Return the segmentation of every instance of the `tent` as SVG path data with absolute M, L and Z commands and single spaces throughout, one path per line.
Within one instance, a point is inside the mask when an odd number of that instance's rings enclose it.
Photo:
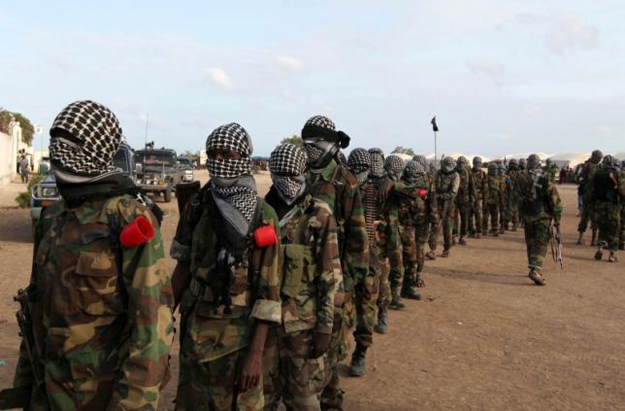
M 542 161 L 544 162 L 549 156 L 548 154 L 541 152 L 534 153 L 532 152 L 528 152 L 524 153 L 519 153 L 509 154 L 502 156 L 497 157 L 500 159 L 504 159 L 505 158 L 509 160 L 509 159 L 513 158 L 518 159 L 530 157 L 528 156 L 532 154 L 537 154 L 541 160 Z
M 581 164 L 587 160 L 590 156 L 590 153 L 568 152 L 564 152 L 560 153 L 555 153 L 548 157 L 553 162 L 560 168 L 567 166 L 573 169 L 579 164 Z
M 622 152 L 618 152 L 614 154 L 612 156 L 621 161 L 625 160 L 625 151 L 620 151 Z

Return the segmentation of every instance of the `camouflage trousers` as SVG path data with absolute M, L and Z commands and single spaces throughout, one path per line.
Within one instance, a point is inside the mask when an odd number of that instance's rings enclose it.
M 578 232 L 583 233 L 587 230 L 589 219 L 590 221 L 592 230 L 596 230 L 598 228 L 597 223 L 594 217 L 595 215 L 593 209 L 593 205 L 590 200 L 588 194 L 584 195 L 583 207 L 580 219 L 578 226 Z
M 470 209 L 470 213 L 468 221 L 468 230 L 470 234 L 482 234 L 482 223 L 483 225 L 482 216 L 482 200 L 478 200 L 473 202 Z
M 175 410 L 229 411 L 232 409 L 233 395 L 237 373 L 237 368 L 241 366 L 247 354 L 248 349 L 244 348 L 211 361 L 205 362 L 198 362 L 196 358 L 186 357 L 181 352 L 180 363 L 180 372 Z M 249 411 L 262 410 L 264 405 L 262 375 L 259 385 L 247 391 L 239 393 L 236 404 L 236 409 L 240 411 Z
M 465 237 L 468 232 L 469 218 L 471 209 L 469 203 L 458 203 L 455 208 L 455 212 L 453 232 L 454 235 L 460 235 L 460 237 Z
M 399 283 L 400 288 L 404 277 L 403 252 L 403 248 L 400 241 L 398 245 L 392 249 L 383 250 L 388 246 L 385 244 L 380 247 L 379 262 L 380 266 L 379 289 L 377 302 L 377 306 L 381 309 L 386 309 L 390 303 L 391 299 L 391 285 Z
M 415 229 L 416 249 L 416 257 L 417 269 L 416 267 L 417 276 L 423 271 L 425 263 L 425 246 L 428 242 L 429 234 L 429 230 L 430 224 L 425 222 L 416 225 Z
M 620 240 L 620 244 L 623 245 L 625 244 L 625 198 L 620 205 L 621 209 L 620 211 L 621 215 L 621 221 Z
M 403 278 L 391 278 L 391 287 L 401 290 L 403 284 L 410 286 L 414 281 L 416 271 L 417 259 L 417 253 L 415 228 L 411 226 L 404 226 L 400 225 L 399 230 L 402 247 L 403 250 L 402 257 L 404 272 Z
M 490 216 L 491 228 L 490 233 L 498 232 L 499 227 L 499 223 L 500 209 L 498 203 L 490 203 L 485 205 L 484 209 L 483 222 L 483 231 L 485 235 L 488 231 L 489 221 Z
M 313 330 L 306 330 L 288 334 L 280 327 L 274 327 L 274 331 L 270 344 L 265 346 L 265 356 L 263 361 L 264 383 L 265 411 L 273 411 L 278 409 L 281 401 L 285 404 L 287 410 L 296 410 L 313 411 L 320 410 L 319 395 L 327 382 L 328 374 L 326 369 L 327 363 L 326 355 L 316 358 L 312 358 L 313 342 Z
M 593 204 L 594 219 L 597 223 L 599 229 L 598 240 L 606 249 L 612 252 L 616 252 L 618 250 L 620 239 L 621 223 L 621 214 L 620 205 L 612 202 L 604 201 L 598 201 Z
M 355 311 L 353 302 L 346 302 L 342 308 L 335 307 L 334 321 L 330 348 L 326 356 L 327 381 L 320 397 L 321 407 L 322 410 L 342 410 L 343 397 L 344 392 L 341 388 L 338 368 L 338 364 L 346 358 L 349 348 L 349 343 L 347 338 L 349 331 L 353 326 L 354 322 L 354 313 Z
M 500 228 L 502 229 L 507 228 L 509 222 L 509 218 L 507 212 L 509 202 L 507 196 L 505 196 L 505 198 L 500 202 L 499 209 L 500 215 L 499 213 L 499 218 Z
M 519 221 L 519 213 L 518 204 L 516 201 L 510 200 L 508 202 L 508 207 L 506 211 L 506 221 L 512 223 L 515 227 L 518 225 Z
M 444 249 L 449 250 L 452 245 L 452 224 L 454 212 L 454 204 L 450 200 L 444 201 L 442 200 L 438 202 L 438 210 L 440 218 L 438 225 L 442 225 L 442 229 L 444 241 Z M 439 231 L 438 226 L 436 230 L 432 229 L 428 239 L 429 246 L 432 251 L 436 250 Z M 446 203 L 450 203 L 449 204 L 446 214 L 444 212 Z
M 366 349 L 372 345 L 373 341 L 373 330 L 376 320 L 377 304 L 381 270 L 378 258 L 379 254 L 379 250 L 376 244 L 370 244 L 369 271 L 363 282 L 356 284 L 355 289 L 355 299 L 354 299 L 356 311 L 356 326 L 353 335 L 358 347 Z
M 527 250 L 528 262 L 528 267 L 531 269 L 535 268 L 542 269 L 545 256 L 547 252 L 549 242 L 551 238 L 550 225 L 551 227 L 551 219 L 543 219 L 530 222 L 524 221 L 524 231 Z

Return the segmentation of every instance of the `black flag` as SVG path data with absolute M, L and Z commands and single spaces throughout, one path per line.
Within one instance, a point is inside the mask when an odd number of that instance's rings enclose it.
M 436 116 L 434 116 L 431 121 L 431 122 L 433 129 L 434 132 L 438 132 L 439 131 L 436 121 Z

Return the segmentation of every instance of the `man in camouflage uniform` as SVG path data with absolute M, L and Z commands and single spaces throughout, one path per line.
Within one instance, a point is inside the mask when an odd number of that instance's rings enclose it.
M 503 235 L 507 229 L 508 231 L 508 216 L 507 212 L 509 199 L 508 196 L 507 180 L 506 171 L 506 165 L 502 162 L 498 160 L 497 163 L 497 176 L 499 180 L 501 196 L 500 197 L 499 218 L 500 222 L 499 233 Z
M 115 115 L 105 107 L 92 101 L 77 101 L 64 109 L 56 118 L 50 131 L 50 158 L 62 199 L 44 210 L 36 228 L 33 269 L 29 289 L 29 305 L 33 339 L 31 349 L 35 365 L 31 363 L 26 338 L 22 342 L 14 382 L 14 387 L 24 389 L 31 403 L 25 409 L 38 410 L 157 410 L 160 390 L 167 378 L 168 357 L 174 334 L 172 315 L 173 297 L 171 283 L 167 270 L 159 224 L 154 215 L 137 197 L 139 190 L 129 178 L 113 167 L 113 156 L 121 144 L 122 130 Z M 130 245 L 119 232 L 138 219 L 152 227 L 153 237 Z
M 371 183 L 378 187 L 382 197 L 379 209 L 376 232 L 379 252 L 380 276 L 378 299 L 378 322 L 374 328 L 376 332 L 384 334 L 388 331 L 388 317 L 387 308 L 400 309 L 406 307 L 400 300 L 399 295 L 398 280 L 400 285 L 404 278 L 403 253 L 401 239 L 399 235 L 399 225 L 397 203 L 392 192 L 394 183 L 384 170 L 385 158 L 380 148 L 373 148 L 368 151 L 370 155 L 370 166 L 369 179 Z M 391 291 L 391 280 L 396 287 Z
M 266 404 L 265 410 L 278 409 L 280 395 L 287 409 L 308 410 L 320 410 L 319 396 L 327 380 L 326 355 L 330 342 L 334 316 L 334 296 L 342 280 L 336 223 L 328 205 L 324 202 L 312 199 L 306 188 L 305 176 L 306 160 L 304 152 L 297 146 L 285 143 L 272 152 L 269 161 L 269 168 L 273 184 L 265 199 L 275 210 L 279 219 L 282 261 L 280 266 L 282 281 L 281 291 L 282 303 L 282 324 L 280 328 L 278 345 L 280 378 L 274 398 Z M 273 365 L 265 364 L 266 368 Z
M 430 232 L 430 225 L 438 221 L 438 212 L 434 185 L 427 176 L 424 163 L 412 160 L 406 164 L 401 183 L 396 183 L 394 192 L 398 205 L 398 215 L 400 223 L 400 233 L 404 247 L 410 247 L 409 252 L 403 251 L 405 275 L 402 284 L 396 284 L 395 287 L 401 287 L 401 297 L 420 300 L 420 296 L 415 288 L 424 286 L 422 275 L 425 262 L 425 248 Z
M 482 227 L 483 221 L 482 214 L 484 197 L 487 190 L 487 179 L 485 171 L 482 168 L 482 161 L 481 157 L 477 156 L 472 159 L 473 167 L 471 171 L 472 175 L 473 184 L 475 188 L 475 196 L 473 201 L 471 204 L 471 211 L 468 224 L 469 228 L 469 237 L 481 238 L 483 231 Z
M 621 164 L 620 175 L 621 197 L 621 202 L 620 206 L 621 214 L 621 225 L 619 247 L 620 250 L 625 250 L 625 192 L 622 190 L 625 190 L 625 160 L 622 160 Z
M 489 162 L 488 167 L 488 173 L 486 181 L 486 190 L 484 198 L 484 204 L 483 227 L 484 235 L 488 229 L 489 216 L 491 224 L 490 234 L 494 236 L 499 236 L 499 220 L 501 200 L 501 182 L 499 177 L 497 176 L 498 168 L 497 164 L 493 162 Z
M 252 144 L 249 136 L 243 127 L 235 122 L 217 128 L 208 136 L 206 144 L 207 164 L 211 179 L 203 188 L 190 199 L 181 216 L 171 248 L 171 256 L 178 261 L 174 274 L 175 294 L 182 295 L 180 305 L 181 318 L 180 333 L 180 374 L 176 399 L 176 410 L 196 410 L 199 406 L 212 410 L 229 410 L 233 408 L 248 410 L 259 410 L 263 408 L 263 353 L 270 324 L 280 324 L 282 320 L 280 294 L 279 259 L 280 245 L 274 234 L 273 240 L 262 243 L 253 240 L 257 230 L 278 232 L 278 220 L 274 209 L 257 196 L 251 161 Z
M 593 178 L 595 172 L 599 170 L 601 166 L 600 165 L 603 155 L 600 150 L 594 150 L 591 155 L 591 156 L 583 165 L 579 178 L 579 182 L 583 196 L 583 206 L 582 213 L 578 227 L 579 236 L 577 242 L 578 245 L 583 244 L 583 235 L 587 228 L 589 220 L 591 221 L 591 226 L 592 234 L 591 245 L 595 247 L 596 243 L 597 228 L 596 221 L 593 219 L 594 215 L 590 201 L 588 187 Z
M 543 170 L 544 174 L 548 177 L 551 183 L 555 183 L 556 182 L 556 178 L 558 174 L 558 166 L 549 158 L 547 158 L 546 161 L 545 166 Z
M 456 170 L 459 176 L 459 186 L 458 193 L 456 197 L 454 226 L 453 230 L 454 234 L 454 244 L 456 235 L 461 235 L 457 244 L 466 245 L 465 237 L 468 231 L 468 222 L 470 214 L 471 206 L 476 196 L 472 173 L 465 156 L 460 156 L 457 161 Z
M 556 186 L 544 175 L 540 165 L 540 158 L 535 154 L 528 156 L 527 165 L 527 171 L 519 172 L 515 188 L 519 199 L 520 213 L 525 227 L 524 232 L 527 249 L 529 272 L 529 277 L 536 285 L 544 285 L 545 281 L 541 272 L 549 241 L 551 237 L 551 221 L 559 233 L 559 229 L 562 207 L 559 195 Z
M 617 262 L 616 252 L 619 246 L 620 225 L 623 223 L 620 218 L 621 210 L 621 203 L 625 189 L 621 186 L 620 173 L 617 161 L 610 155 L 605 155 L 602 160 L 602 168 L 594 173 L 593 179 L 589 183 L 588 189 L 591 208 L 594 214 L 594 219 L 597 223 L 599 229 L 598 244 L 598 249 L 595 255 L 595 260 L 601 260 L 604 248 L 610 252 L 608 262 Z
M 508 200 L 507 207 L 507 219 L 512 225 L 511 231 L 516 232 L 519 222 L 518 198 L 516 196 L 515 186 L 519 171 L 518 166 L 518 161 L 515 159 L 511 159 L 508 165 L 508 169 L 506 187 Z
M 435 259 L 436 244 L 439 232 L 439 225 L 442 225 L 444 240 L 444 250 L 441 257 L 448 257 L 451 249 L 452 221 L 454 210 L 455 199 L 459 188 L 459 176 L 456 170 L 455 161 L 450 157 L 446 157 L 442 160 L 441 169 L 437 172 L 435 183 L 438 211 L 440 220 L 437 226 L 432 227 L 428 241 L 430 250 L 426 256 L 430 259 Z
M 340 254 L 344 289 L 340 290 L 335 298 L 335 313 L 331 347 L 327 356 L 328 366 L 331 372 L 331 377 L 321 396 L 321 409 L 342 409 L 343 392 L 340 387 L 338 371 L 338 363 L 345 358 L 347 349 L 347 333 L 353 324 L 353 308 L 352 297 L 357 292 L 365 294 L 365 284 L 372 283 L 366 279 L 368 273 L 369 253 L 365 217 L 356 179 L 347 169 L 337 163 L 334 159 L 339 147 L 346 148 L 349 143 L 349 137 L 341 131 L 337 131 L 335 125 L 329 118 L 322 116 L 314 116 L 307 121 L 302 130 L 302 137 L 308 160 L 308 181 L 310 192 L 314 199 L 326 202 L 330 207 L 337 222 Z

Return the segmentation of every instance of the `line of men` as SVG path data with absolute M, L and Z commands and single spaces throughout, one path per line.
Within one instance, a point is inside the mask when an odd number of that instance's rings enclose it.
M 280 145 L 270 154 L 269 167 L 273 184 L 265 199 L 258 196 L 252 169 L 252 141 L 245 128 L 234 122 L 215 128 L 205 141 L 210 181 L 191 197 L 181 213 L 170 253 L 177 263 L 172 275 L 167 271 L 160 227 L 161 211 L 145 199 L 132 180 L 111 165 L 123 132 L 115 115 L 102 105 L 89 100 L 72 103 L 60 112 L 50 129 L 50 158 L 62 199 L 45 210 L 36 229 L 33 269 L 22 314 L 25 324 L 11 402 L 0 403 L 32 409 L 82 409 L 157 410 L 161 390 L 169 380 L 169 355 L 174 335 L 173 310 L 180 309 L 180 370 L 175 406 L 176 410 L 274 410 L 282 403 L 294 410 L 341 410 L 343 397 L 337 365 L 348 355 L 347 335 L 352 331 L 356 346 L 351 356 L 350 371 L 353 376 L 364 376 L 366 354 L 373 342 L 373 332 L 388 332 L 388 308 L 403 309 L 403 298 L 420 299 L 417 289 L 424 286 L 425 244 L 433 251 L 441 228 L 444 236 L 444 256 L 448 256 L 452 243 L 452 219 L 457 208 L 461 244 L 466 241 L 469 216 L 476 216 L 484 200 L 491 218 L 501 205 L 499 167 L 490 162 L 487 176 L 476 161 L 470 173 L 465 162 L 445 157 L 435 176 L 429 175 L 425 157 L 417 156 L 406 164 L 397 155 L 385 157 L 380 149 L 354 149 L 346 160 L 340 156 L 351 140 L 326 116 L 311 117 L 302 128 L 303 149 L 291 144 Z M 555 185 L 544 175 L 537 155 L 529 156 L 526 171 L 519 171 L 513 184 L 520 217 L 524 224 L 531 280 L 544 285 L 541 270 L 552 223 L 558 227 L 562 209 Z M 486 215 L 474 225 L 475 235 L 485 232 Z M 483 192 L 472 176 L 481 173 Z M 495 216 L 491 231 L 503 230 Z

